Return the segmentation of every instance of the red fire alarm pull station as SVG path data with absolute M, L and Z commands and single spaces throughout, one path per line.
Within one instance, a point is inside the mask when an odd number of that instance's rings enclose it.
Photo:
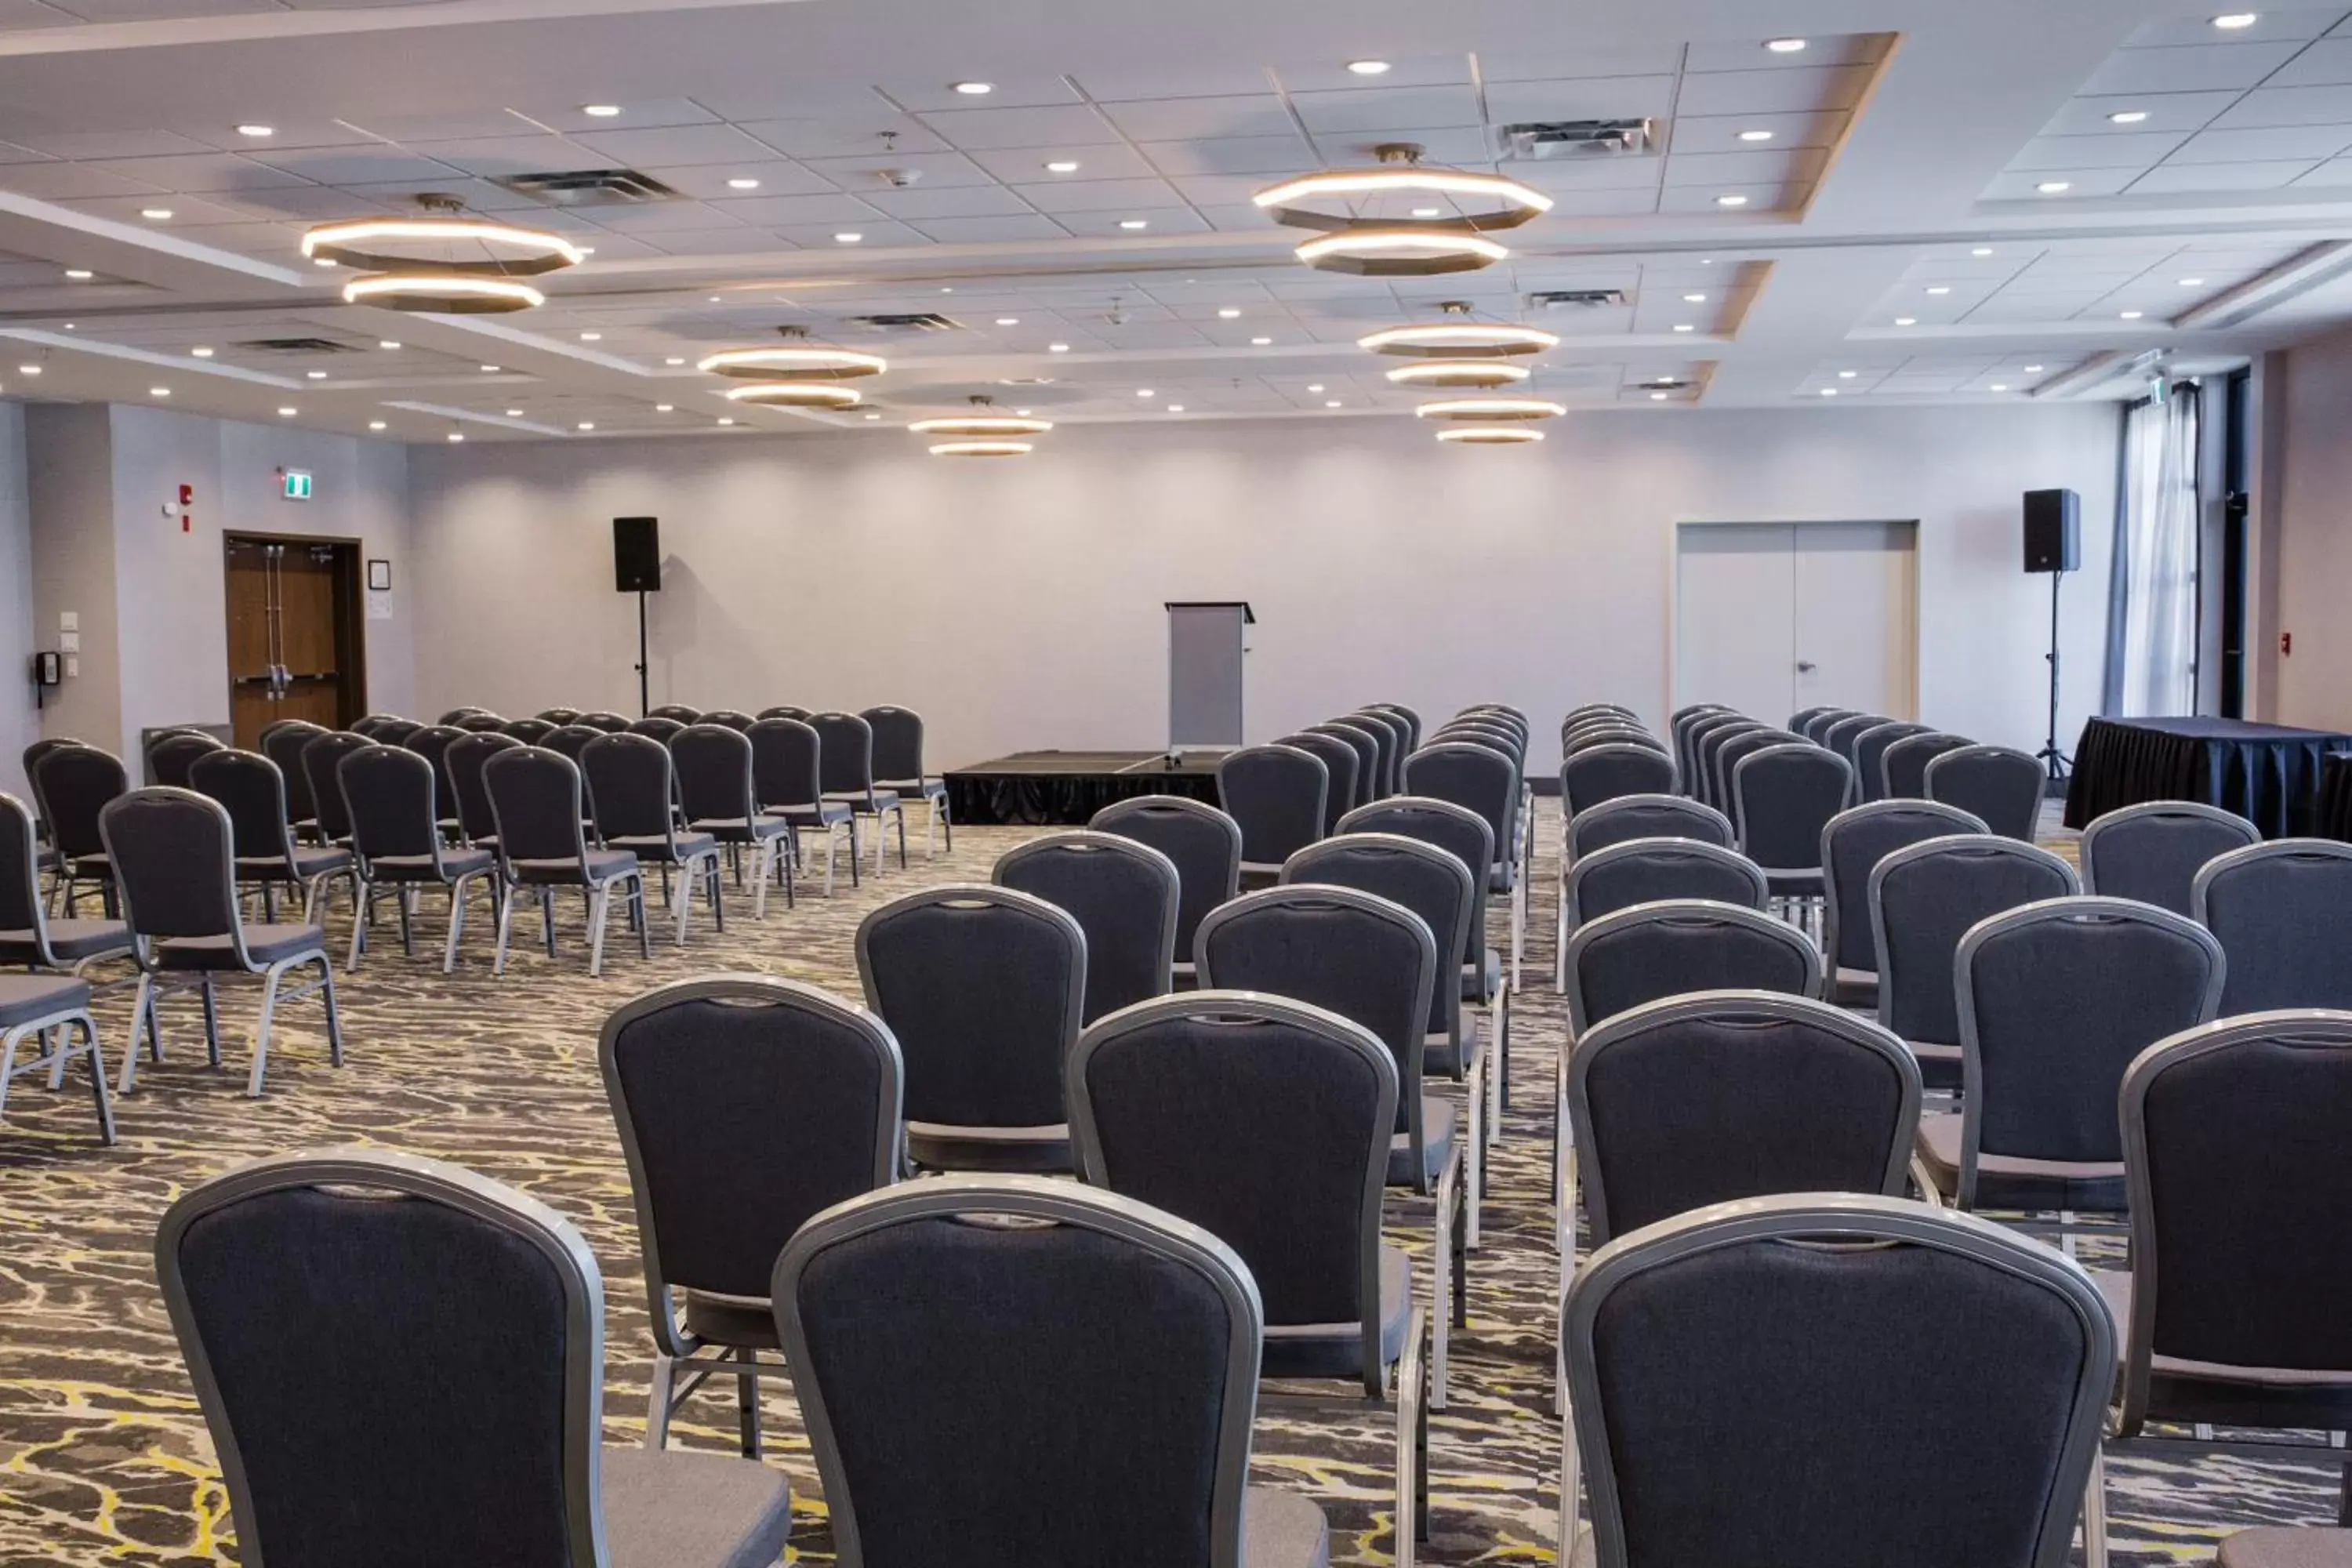
M 2292 650 L 2292 632 L 2282 632 L 2280 636 L 2280 651 L 2283 656 L 2291 656 Z
M 179 518 L 184 534 L 191 531 L 191 521 L 188 510 L 193 503 L 194 490 L 192 485 L 183 484 L 178 487 Z

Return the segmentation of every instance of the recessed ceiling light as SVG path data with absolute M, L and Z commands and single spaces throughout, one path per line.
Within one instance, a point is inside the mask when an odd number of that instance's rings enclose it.
M 1324 384 L 1309 384 L 1305 390 L 1311 394 L 1322 394 L 1326 389 Z
M 1970 253 L 1972 257 L 1980 258 L 1989 258 L 1994 254 L 1993 248 L 1990 247 L 1976 247 L 1971 249 Z
M 387 422 L 381 420 L 373 420 L 369 423 L 368 428 L 373 431 L 381 431 L 387 428 Z
M 761 182 L 758 178 L 747 176 L 730 177 L 726 183 L 729 189 L 739 191 L 749 191 L 760 188 Z
M 953 286 L 944 286 L 939 290 L 943 294 L 947 294 L 954 292 Z
M 1786 54 L 1801 52 L 1808 47 L 1808 40 L 1801 37 L 1781 37 L 1768 40 L 1764 47 L 1771 52 Z
M 299 408 L 292 406 L 280 406 L 277 411 L 279 417 L 295 417 L 299 413 Z
M 235 129 L 239 135 L 252 139 L 266 139 L 275 135 L 275 128 L 269 125 L 257 122 L 248 122 L 237 125 Z
M 208 359 L 214 356 L 215 351 L 212 347 L 200 345 L 191 349 L 192 356 L 203 359 Z
M 2145 312 L 2136 310 L 2129 310 L 2119 312 L 2120 320 L 2132 321 L 2143 319 Z
M 2030 374 L 2041 374 L 2044 369 L 2044 365 L 2038 364 L 2030 364 L 2023 367 L 2024 373 Z
M 860 244 L 864 237 L 862 232 L 851 231 L 836 232 L 832 237 L 836 243 L 849 245 Z
M 2071 182 L 2063 181 L 2046 181 L 2038 184 L 2036 189 L 2039 194 L 2047 195 L 2055 195 L 2062 194 L 2071 189 Z
M 150 388 L 150 396 L 157 398 L 169 398 L 172 395 L 172 390 L 165 386 L 155 386 Z
M 1031 416 L 1033 410 L 1027 407 L 1019 407 L 1014 410 L 1015 416 L 1025 418 Z
M 667 356 L 664 361 L 665 364 L 672 366 L 680 366 L 687 363 L 683 356 Z
M 1656 383 L 1661 385 L 1667 385 L 1672 384 L 1675 378 L 1671 375 L 1661 375 L 1655 378 Z
M 173 209 L 163 207 L 142 208 L 141 216 L 146 220 L 155 222 L 163 222 L 171 220 L 174 216 Z
M 1661 391 L 1654 391 L 1648 395 L 1653 401 L 1664 401 L 1668 399 L 1670 394 Z
M 1857 377 L 1859 373 L 1854 370 L 1841 370 L 1838 374 L 1839 379 L 1853 379 Z
M 581 341 L 592 342 L 601 341 L 603 335 L 600 331 L 583 331 L 578 334 Z
M 1719 195 L 1715 198 L 1717 205 L 1728 208 L 1745 206 L 1748 202 L 1748 198 L 1746 195 L 1727 194 Z
M 1226 320 L 1238 319 L 1243 313 L 1239 308 L 1232 307 L 1224 307 L 1218 310 L 1217 314 L 1219 318 Z
M 2259 13 L 2230 13 L 2217 16 L 2211 18 L 2211 24 L 2215 28 L 2227 31 L 2242 30 L 2252 26 L 2259 19 Z
M 1702 303 L 1706 301 L 1706 296 L 1702 292 L 1692 292 L 1683 296 L 1685 302 L 1696 303 Z
M 1759 129 L 1752 129 L 1738 132 L 1738 140 L 1746 142 L 1760 142 L 1771 141 L 1775 134 L 1772 131 Z
M 737 422 L 733 417 L 723 416 L 715 421 L 719 426 L 734 426 Z
M 2179 286 L 2185 287 L 2199 287 L 2203 285 L 2206 280 L 2200 277 L 2188 277 L 2178 279 Z
M 1416 219 L 1436 219 L 1442 216 L 1442 209 L 1434 207 L 1417 207 L 1411 209 L 1410 216 Z
M 311 370 L 305 373 L 307 379 L 315 380 L 322 380 L 327 379 L 328 373 L 322 370 Z
M 879 413 L 868 412 L 862 416 L 867 421 L 878 421 L 883 417 Z
M 718 304 L 722 303 L 722 298 L 719 296 L 709 296 L 707 302 L 713 304 Z
M 1991 384 L 1989 388 L 1991 393 L 2007 393 L 2010 389 L 2008 384 Z
M 1338 399 L 1326 400 L 1324 406 L 1328 409 L 1336 409 L 1342 406 L 1342 401 Z
M 81 268 L 68 268 L 64 275 L 68 280 L 79 281 L 86 281 L 94 279 L 94 273 L 89 270 Z
M 1149 226 L 1148 220 L 1139 218 L 1119 219 L 1118 227 L 1129 231 L 1141 231 Z
M 1388 73 L 1392 68 L 1390 61 L 1373 58 L 1364 58 L 1348 61 L 1346 68 L 1350 73 L 1361 76 L 1377 76 Z
M 591 104 L 583 106 L 582 112 L 593 118 L 612 118 L 619 116 L 622 111 L 620 106 L 608 104 Z
M 1137 390 L 1135 395 L 1140 398 L 1150 398 L 1157 395 L 1154 390 L 1150 388 L 1141 388 Z
M 320 268 L 331 269 L 336 268 L 338 264 L 335 259 L 326 257 L 313 257 L 313 265 Z
M 1171 414 L 1182 414 L 1185 410 L 1185 405 L 1179 404 L 1165 405 L 1165 412 Z
M 1675 323 L 1672 330 L 1678 333 L 1686 333 L 1695 331 L 1695 325 L 1691 323 Z
M 667 413 L 674 412 L 675 408 L 674 405 L 665 403 L 655 405 L 657 413 Z
M 966 96 L 984 96 L 993 91 L 993 84 L 982 81 L 964 80 L 951 84 L 952 90 L 959 94 Z
M 37 376 L 42 374 L 43 367 L 34 363 L 22 364 L 17 367 L 19 374 L 27 376 Z
M 403 347 L 401 342 L 391 340 L 380 340 L 378 345 L 380 350 L 388 351 L 397 351 Z
M 1925 290 L 1929 296 L 1942 296 L 1948 295 L 1951 291 L 1950 286 L 1930 286 Z
M 1251 338 L 1252 346 L 1270 346 L 1273 341 L 1270 336 L 1259 336 Z
M 445 438 L 451 443 L 463 443 L 467 437 L 461 432 L 450 432 Z
M 1898 327 L 1907 327 L 1916 325 L 1916 318 L 1906 317 L 1896 317 L 1893 323 Z
M 2109 122 L 2119 125 L 2127 125 L 2142 123 L 2149 118 L 2148 111 L 2137 110 L 2113 111 L 2107 117 Z
M 1048 352 L 1055 353 L 1062 353 L 1070 352 L 1070 345 L 1064 342 L 1055 342 L 1048 345 Z
M 72 331 L 78 330 L 78 324 L 74 322 L 69 321 L 62 324 L 62 330 L 68 331 Z
M 524 410 L 518 408 L 509 408 L 504 411 L 506 417 L 518 418 L 524 416 Z
M 1046 172 L 1057 174 L 1066 174 L 1077 172 L 1081 165 L 1077 160 L 1055 160 L 1046 163 L 1044 166 Z
M 1019 325 L 1019 317 L 996 317 L 994 324 L 1001 327 L 1007 327 Z
M 582 421 L 577 424 L 576 427 L 579 431 L 585 432 L 592 431 L 596 427 L 593 422 Z
M 1825 387 L 1821 389 L 1819 395 L 1824 397 L 1833 397 L 1839 395 L 1838 389 L 1833 387 Z

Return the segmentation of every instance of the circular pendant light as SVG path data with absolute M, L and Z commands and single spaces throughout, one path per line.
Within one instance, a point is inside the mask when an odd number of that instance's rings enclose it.
M 731 349 L 709 355 L 698 363 L 699 370 L 732 378 L 764 379 L 782 374 L 800 380 L 845 380 L 880 374 L 887 368 L 887 360 L 876 355 L 824 345 L 789 346 Z
M 1551 197 L 1503 175 L 1426 166 L 1419 163 L 1422 149 L 1413 143 L 1385 144 L 1376 150 L 1382 163 L 1381 168 L 1325 171 L 1282 183 L 1255 194 L 1254 203 L 1278 224 L 1333 231 L 1369 222 L 1387 223 L 1381 211 L 1382 197 L 1422 197 L 1423 210 L 1437 210 L 1436 220 L 1415 219 L 1431 226 L 1465 226 L 1479 232 L 1514 228 L 1551 209 Z M 1430 198 L 1444 207 L 1428 209 Z
M 911 424 L 907 428 L 917 435 L 963 437 L 1013 437 L 1042 434 L 1054 429 L 1052 422 L 1037 418 L 979 416 L 927 418 Z
M 1455 445 L 1482 446 L 1498 446 L 1537 443 L 1545 439 L 1543 432 L 1522 425 L 1492 426 L 1461 425 L 1437 430 L 1436 437 L 1440 442 Z
M 1556 417 L 1566 414 L 1564 405 L 1538 398 L 1513 396 L 1485 396 L 1441 400 L 1419 405 L 1415 412 L 1420 417 L 1453 420 L 1488 421 L 1516 421 Z
M 1295 248 L 1296 258 L 1316 269 L 1376 277 L 1423 277 L 1479 269 L 1509 257 L 1509 249 L 1465 226 L 1348 226 L 1304 242 Z
M 1405 386 L 1463 387 L 1487 389 L 1526 382 L 1532 374 L 1527 367 L 1495 359 L 1483 361 L 1424 360 L 1401 365 L 1385 373 L 1389 383 Z
M 560 235 L 488 219 L 448 216 L 369 217 L 319 226 L 307 232 L 301 244 L 305 257 L 369 272 L 399 273 L 414 270 L 476 277 L 535 277 L 582 263 L 584 254 Z M 474 247 L 488 254 L 478 259 L 449 253 Z
M 1358 347 L 1381 354 L 1433 360 L 1486 360 L 1533 355 L 1558 346 L 1560 339 L 1550 332 L 1514 323 L 1477 320 L 1467 301 L 1445 301 L 1439 306 L 1445 321 L 1383 329 L 1358 340 Z
M 928 448 L 929 455 L 954 458 L 1002 458 L 1024 456 L 1033 452 L 1033 444 L 1024 441 L 998 439 L 963 439 L 933 444 Z
M 771 406 L 825 408 L 848 408 L 862 403 L 862 395 L 854 389 L 824 382 L 757 382 L 729 389 L 724 395 L 731 402 Z
M 522 281 L 478 275 L 425 271 L 403 271 L 356 278 L 344 287 L 342 297 L 346 303 L 415 312 L 455 314 L 504 313 L 533 309 L 544 303 L 544 294 Z

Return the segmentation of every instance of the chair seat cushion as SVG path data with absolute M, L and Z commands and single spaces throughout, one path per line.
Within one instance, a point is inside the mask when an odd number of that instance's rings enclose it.
M 681 864 L 716 852 L 718 841 L 712 834 L 706 832 L 680 832 L 668 836 L 616 836 L 606 840 L 609 848 L 627 851 L 636 857 L 656 863 Z
M 1353 1324 L 1265 1325 L 1260 1374 L 1266 1378 L 1358 1377 L 1361 1370 L 1360 1327 Z M 1411 1261 L 1401 1249 L 1382 1244 L 1379 1255 L 1380 1322 L 1381 1365 L 1392 1366 L 1402 1355 L 1412 1302 Z
M 0 1029 L 13 1028 L 32 1022 L 87 1009 L 91 994 L 89 984 L 78 979 L 46 975 L 0 975 Z
M 1974 1207 L 2036 1212 L 2071 1210 L 2121 1214 L 2126 1207 L 2123 1163 L 2059 1161 L 1988 1153 L 1979 1155 Z M 1963 1116 L 1956 1113 L 1922 1117 L 1916 1145 L 1922 1162 L 1940 1191 L 1948 1195 L 1958 1194 L 1963 1137 Z
M 1963 1071 L 1961 1048 L 1956 1045 L 1906 1040 L 1920 1068 L 1924 1087 L 1932 1089 L 1958 1091 L 1962 1088 Z
M 1503 971 L 1501 956 L 1496 949 L 1486 948 L 1481 965 L 1462 964 L 1463 1000 L 1482 1003 L 1489 1002 L 1501 989 Z
M 877 786 L 869 793 L 853 792 L 827 792 L 824 799 L 848 805 L 855 808 L 878 813 L 896 809 L 899 805 L 899 796 L 895 791 Z
M 849 820 L 855 815 L 846 801 L 826 800 L 820 803 L 766 806 L 762 809 L 796 826 L 823 826 Z
M 695 832 L 726 843 L 757 843 L 784 835 L 792 825 L 782 816 L 762 815 L 748 820 L 741 817 L 697 819 L 690 826 Z
M 755 1460 L 702 1453 L 604 1447 L 599 1454 L 603 1509 L 610 1568 L 766 1568 L 780 1560 L 791 1529 L 791 1497 L 786 1476 Z
M 1072 1173 L 1076 1167 L 1066 1123 L 1038 1129 L 1008 1129 L 910 1122 L 907 1126 L 907 1153 L 914 1163 L 933 1170 L 1042 1173 Z
M 2238 1531 L 2221 1541 L 2217 1559 L 2219 1568 L 2352 1568 L 2352 1530 L 2319 1528 L 2262 1528 Z
M 948 793 L 943 779 L 927 776 L 920 779 L 877 779 L 877 788 L 904 796 L 928 799 L 934 798 L 944 798 Z
M 1319 1506 L 1309 1499 L 1277 1489 L 1249 1487 L 1244 1493 L 1244 1562 L 1251 1568 L 1328 1568 L 1329 1558 L 1329 1526 Z M 2302 1564 L 2282 1564 L 2280 1568 L 2302 1568 Z
M 1457 1110 L 1453 1101 L 1423 1096 L 1423 1104 L 1424 1175 L 1416 1180 L 1408 1135 L 1400 1132 L 1392 1137 L 1387 1182 L 1391 1186 L 1416 1186 L 1434 1184 L 1453 1149 L 1457 1125 Z
M 122 921 L 79 918 L 49 920 L 46 923 L 51 952 L 61 961 L 73 964 L 103 954 L 130 952 L 132 944 L 127 927 Z M 0 931 L 0 963 L 17 964 L 38 963 L 39 955 L 30 930 Z
M 683 1318 L 688 1331 L 712 1343 L 732 1347 L 780 1349 L 772 1305 L 765 1300 L 751 1300 L 689 1290 L 681 1292 L 684 1298 Z
M 441 853 L 437 872 L 432 855 L 378 856 L 369 862 L 377 880 L 389 881 L 433 881 L 448 880 L 489 870 L 492 862 L 489 851 L 481 848 L 446 849 Z
M 1480 1035 L 1482 1013 L 1465 1009 L 1461 1018 L 1461 1044 L 1457 1047 L 1444 1033 L 1432 1032 L 1425 1037 L 1423 1058 L 1424 1075 L 1443 1076 L 1458 1079 L 1464 1078 L 1476 1059 L 1481 1048 Z
M 528 883 L 602 883 L 630 875 L 637 869 L 637 857 L 627 849 L 590 848 L 583 861 L 568 858 L 558 859 L 522 859 L 512 863 L 518 881 Z
M 309 953 L 324 954 L 326 936 L 319 925 L 281 922 L 246 925 L 243 929 L 247 955 L 256 963 L 265 966 Z M 224 936 L 166 939 L 153 944 L 152 952 L 158 965 L 168 970 L 233 971 L 239 969 L 229 937 Z
M 1875 972 L 1840 966 L 1836 971 L 1831 984 L 1829 999 L 1833 1005 L 1855 1010 L 1874 1011 L 1878 999 L 1878 978 Z

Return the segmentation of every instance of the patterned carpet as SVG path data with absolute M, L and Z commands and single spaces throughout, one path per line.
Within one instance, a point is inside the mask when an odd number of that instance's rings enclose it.
M 698 910 L 687 950 L 659 944 L 650 963 L 620 940 L 603 980 L 587 979 L 576 900 L 561 908 L 562 954 L 553 963 L 524 942 L 503 982 L 489 975 L 490 932 L 477 906 L 457 976 L 438 973 L 438 917 L 425 921 L 415 960 L 379 939 L 361 974 L 341 977 L 348 1067 L 329 1068 L 314 1001 L 284 1010 L 265 1100 L 242 1096 L 256 998 L 249 990 L 227 996 L 226 1069 L 207 1069 L 193 1000 L 166 1012 L 167 1062 L 141 1069 L 138 1091 L 119 1106 L 122 1145 L 97 1147 L 86 1093 L 20 1080 L 0 1130 L 0 1563 L 174 1565 L 236 1560 L 226 1500 L 153 1283 L 149 1247 L 159 1215 L 187 1186 L 261 1153 L 358 1142 L 452 1159 L 532 1193 L 578 1223 L 594 1247 L 607 1286 L 607 1441 L 640 1440 L 649 1352 L 627 1181 L 594 1063 L 594 1031 L 611 1008 L 649 984 L 714 971 L 756 969 L 857 994 L 851 943 L 857 920 L 878 902 L 926 881 L 985 880 L 992 861 L 1025 829 L 961 831 L 954 855 L 898 869 L 787 913 L 777 900 L 762 925 L 743 907 L 719 939 Z M 1515 1004 L 1513 1103 L 1486 1212 L 1486 1246 L 1470 1260 L 1470 1327 L 1454 1340 L 1454 1407 L 1432 1420 L 1433 1563 L 1549 1563 L 1556 1516 L 1557 1423 L 1548 1415 L 1553 1310 L 1544 1100 L 1564 1015 L 1549 984 L 1550 865 L 1558 816 L 1546 801 L 1526 990 Z M 2336 1481 L 2326 1470 L 2211 1458 L 2191 1464 L 2111 1463 L 2109 1493 L 2119 1563 L 2204 1561 L 2217 1535 L 2247 1524 L 2332 1521 Z M 1389 1563 L 1391 1434 L 1377 1413 L 1342 1418 L 1268 1414 L 1257 1425 L 1256 1479 L 1312 1494 L 1333 1520 L 1336 1563 Z M 798 1519 L 788 1562 L 828 1562 L 824 1511 L 790 1398 L 768 1394 L 769 1458 L 793 1474 Z M 694 1401 L 673 1429 L 681 1445 L 731 1447 L 732 1388 Z M 1428 1204 L 1391 1199 L 1395 1239 L 1425 1247 Z M 100 1005 L 106 1047 L 117 1061 L 127 1035 L 127 993 Z

